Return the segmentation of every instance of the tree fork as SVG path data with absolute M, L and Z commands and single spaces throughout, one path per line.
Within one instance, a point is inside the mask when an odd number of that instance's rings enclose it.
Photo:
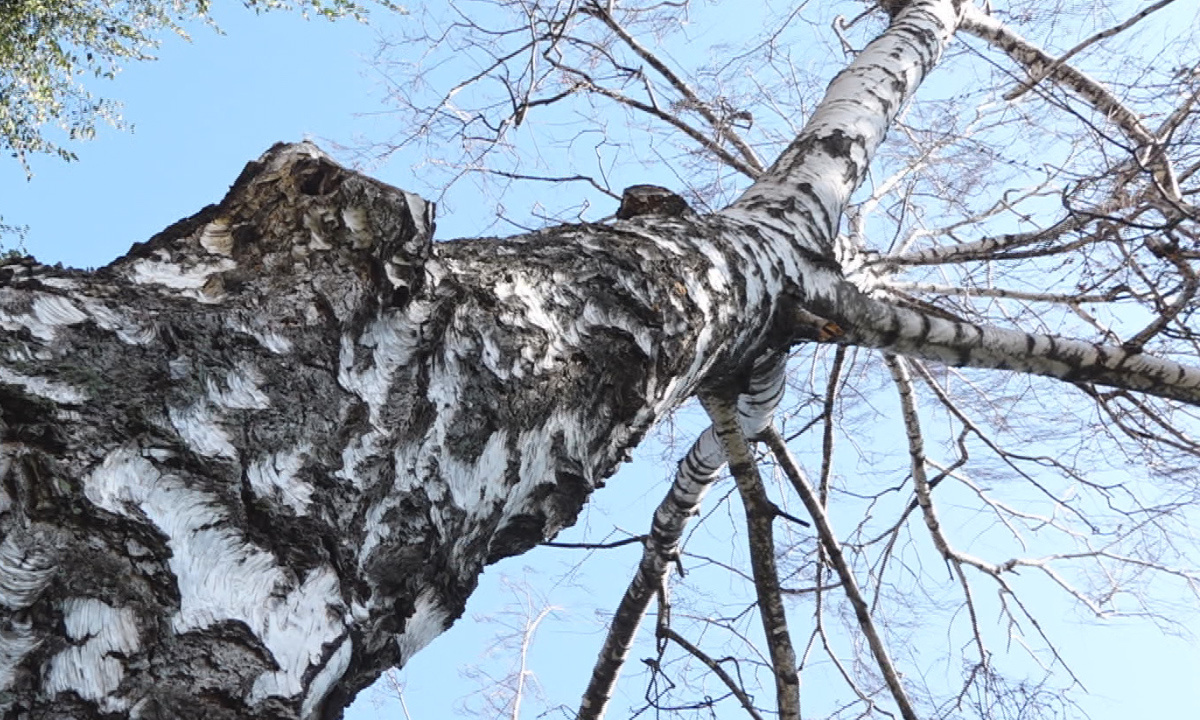
M 572 522 L 591 491 L 610 475 L 653 422 L 686 398 L 707 374 L 734 375 L 750 345 L 764 342 L 770 322 L 744 324 L 745 295 L 736 279 L 714 274 L 714 264 L 738 265 L 699 219 L 646 217 L 612 226 L 565 226 L 506 241 L 432 242 L 432 206 L 408 193 L 342 169 L 310 145 L 277 146 L 243 172 L 224 201 L 182 221 L 96 273 L 48 268 L 27 259 L 0 266 L 0 419 L 3 423 L 0 570 L 4 711 L 81 719 L 107 714 L 280 718 L 334 716 L 386 667 L 402 664 L 459 616 L 484 564 L 527 550 Z
M 680 463 L 673 483 L 654 514 L 651 531 L 646 537 L 643 556 L 627 589 L 614 613 L 611 624 L 577 713 L 577 720 L 594 720 L 603 717 L 622 668 L 627 659 L 640 623 L 655 593 L 660 594 L 660 605 L 665 606 L 665 591 L 670 564 L 678 558 L 684 531 L 690 518 L 699 513 L 702 501 L 726 462 L 726 453 L 715 427 L 710 426 L 699 436 Z M 755 363 L 746 388 L 737 398 L 738 423 L 746 434 L 756 435 L 772 422 L 773 415 L 783 396 L 786 355 L 768 354 Z

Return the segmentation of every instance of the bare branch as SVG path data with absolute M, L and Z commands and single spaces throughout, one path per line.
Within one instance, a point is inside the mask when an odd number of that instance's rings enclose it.
M 659 629 L 660 636 L 672 641 L 706 665 L 713 673 L 717 675 L 735 696 L 749 715 L 756 720 L 763 720 L 762 716 L 754 706 L 752 699 L 747 695 L 745 691 L 724 669 L 719 662 L 710 657 L 696 646 L 670 628 L 666 627 Z
M 1175 2 L 1175 0 L 1162 0 L 1141 10 L 1123 22 L 1117 25 L 1106 29 L 1089 37 L 1058 57 L 1051 66 L 1036 73 L 1028 80 L 1017 88 L 1011 90 L 1004 94 L 1003 98 L 1008 101 L 1016 100 L 1077 54 L 1092 45 L 1105 39 L 1110 38 L 1128 29 L 1153 13 Z
M 698 513 L 704 498 L 726 460 L 726 452 L 714 428 L 710 427 L 697 438 L 679 466 L 671 487 L 655 512 L 651 532 L 646 538 L 644 553 L 633 578 L 614 613 L 611 626 L 580 704 L 578 716 L 581 720 L 603 717 L 621 670 L 628 657 L 636 632 L 653 596 L 665 584 L 670 565 L 678 560 L 683 534 L 689 519 Z M 737 398 L 737 419 L 744 432 L 757 435 L 769 422 L 783 394 L 783 371 L 786 357 L 767 354 L 756 363 L 746 391 Z
M 776 461 L 790 481 L 812 518 L 822 545 L 841 582 L 841 587 L 854 610 L 859 626 L 867 640 L 878 667 L 904 720 L 917 720 L 918 716 L 896 670 L 852 571 L 843 554 L 841 546 L 833 530 L 826 513 L 811 485 L 796 462 L 778 430 L 771 426 L 766 432 L 764 438 Z
M 664 62 L 629 33 L 598 1 L 591 5 L 585 5 L 582 10 L 599 18 L 638 55 L 661 75 L 684 97 L 688 108 L 695 110 L 708 122 L 716 136 L 716 143 L 726 138 L 738 151 L 744 164 L 737 167 L 745 173 L 745 168 L 753 171 L 747 176 L 754 178 L 766 169 L 754 151 L 735 131 L 729 121 L 717 117 L 710 104 L 702 100 L 693 88 Z
M 795 652 L 792 645 L 779 584 L 772 525 L 776 514 L 774 506 L 766 496 L 751 449 L 742 433 L 734 403 L 709 395 L 703 401 L 728 456 L 730 468 L 736 482 L 745 507 L 749 547 L 759 611 L 774 671 L 779 716 L 787 720 L 800 720 L 799 685 Z M 765 431 L 772 433 L 772 426 Z

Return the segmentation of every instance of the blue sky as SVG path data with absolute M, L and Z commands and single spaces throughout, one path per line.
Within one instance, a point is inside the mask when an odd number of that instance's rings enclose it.
M 0 211 L 8 223 L 30 225 L 26 247 L 41 260 L 85 267 L 101 266 L 171 223 L 219 199 L 245 164 L 275 142 L 309 138 L 351 144 L 360 135 L 379 137 L 388 133 L 388 117 L 378 115 L 381 89 L 367 61 L 376 48 L 376 29 L 351 22 L 307 21 L 282 13 L 261 16 L 227 7 L 217 16 L 227 35 L 196 27 L 192 44 L 170 38 L 159 53 L 160 61 L 130 66 L 116 81 L 97 87 L 97 92 L 123 101 L 132 132 L 101 131 L 98 140 L 76 147 L 80 161 L 68 165 L 51 158 L 34 158 L 32 182 L 14 160 L 0 170 Z M 614 607 L 637 559 L 637 549 L 629 547 L 591 558 L 581 571 L 574 569 L 584 553 L 543 548 L 489 570 L 463 621 L 419 655 L 402 674 L 408 711 L 421 720 L 447 717 L 479 684 L 460 675 L 460 669 L 475 666 L 493 674 L 503 671 L 507 655 L 486 657 L 506 608 L 522 597 L 501 579 L 533 577 L 539 598 L 561 608 L 546 622 L 535 645 L 533 667 L 547 693 L 547 706 L 576 703 L 602 638 L 603 616 L 594 610 Z M 1150 624 L 1113 623 L 1100 628 L 1057 601 L 1047 600 L 1049 623 L 1061 637 L 1084 682 L 1095 695 L 1086 705 L 1095 719 L 1190 715 L 1200 710 L 1200 653 L 1194 643 L 1166 636 Z M 599 496 L 597 503 L 562 540 L 602 539 L 615 524 L 633 533 L 644 532 L 671 470 L 660 445 L 650 444 Z M 471 207 L 461 207 L 439 217 L 439 235 L 451 238 L 481 226 L 479 217 L 462 217 Z M 356 720 L 405 717 L 393 701 L 377 707 L 369 690 L 348 715 Z M 404 158 L 378 170 L 383 179 L 402 187 L 425 191 Z M 633 678 L 621 687 L 626 703 L 637 705 L 643 686 Z M 473 615 L 491 615 L 493 622 L 469 622 Z M 697 430 L 695 420 L 686 420 L 683 435 Z M 531 702 L 525 717 L 535 717 L 540 705 Z
M 378 109 L 361 55 L 372 52 L 376 31 L 354 22 L 305 21 L 287 13 L 260 15 L 228 6 L 216 16 L 228 34 L 222 36 L 200 25 L 192 31 L 193 43 L 170 37 L 159 51 L 160 61 L 130 65 L 112 82 L 92 86 L 95 92 L 124 101 L 124 117 L 134 126 L 131 133 L 102 128 L 96 141 L 74 146 L 80 161 L 68 164 L 49 157 L 33 158 L 34 179 L 28 183 L 15 160 L 0 168 L 0 191 L 6 223 L 29 226 L 28 248 L 41 259 L 81 266 L 103 265 L 137 242 L 219 198 L 244 165 L 279 140 L 296 141 L 306 137 L 350 139 L 356 125 L 354 113 Z

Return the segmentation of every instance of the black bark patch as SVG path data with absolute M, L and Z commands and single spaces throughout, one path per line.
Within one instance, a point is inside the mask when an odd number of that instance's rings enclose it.
M 67 439 L 61 424 L 55 421 L 56 407 L 52 402 L 26 392 L 20 386 L 0 383 L 0 432 L 6 440 L 23 442 L 53 453 L 61 452 L 66 446 Z
M 262 237 L 261 233 L 257 227 L 249 223 L 236 225 L 231 231 L 233 243 L 231 252 L 234 258 L 243 261 L 252 253 L 255 246 Z
M 838 129 L 827 135 L 814 139 L 814 143 L 822 147 L 824 151 L 834 157 L 848 157 L 853 148 L 857 145 L 857 142 L 843 131 Z
M 6 483 L 14 500 L 19 502 L 24 513 L 31 519 L 58 522 L 73 515 L 77 505 L 87 503 L 80 498 L 78 479 L 61 471 L 55 457 L 37 450 L 22 453 L 13 462 L 9 478 Z
M 544 541 L 543 529 L 545 525 L 545 518 L 541 513 L 516 515 L 496 531 L 491 541 L 485 563 L 490 565 L 504 558 L 524 553 Z
M 324 158 L 305 158 L 297 161 L 292 167 L 292 171 L 298 190 L 305 195 L 316 196 L 324 196 L 335 192 L 345 180 L 346 176 L 340 167 Z
M 432 543 L 429 538 L 422 538 L 418 543 L 388 546 L 373 553 L 366 569 L 367 574 L 381 593 L 390 597 L 415 597 L 416 591 L 422 584 L 426 574 L 430 572 Z

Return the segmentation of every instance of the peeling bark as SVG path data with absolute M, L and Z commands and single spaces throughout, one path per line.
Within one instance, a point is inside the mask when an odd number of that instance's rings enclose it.
M 572 522 L 587 497 L 617 466 L 651 424 L 710 376 L 736 374 L 748 348 L 772 334 L 737 322 L 745 291 L 720 270 L 739 263 L 698 219 L 652 217 L 615 226 L 566 226 L 520 238 L 432 244 L 432 208 L 419 198 L 339 168 L 310 145 L 278 146 L 246 169 L 224 201 L 174 226 L 94 275 L 19 262 L 0 268 L 0 321 L 6 331 L 2 366 L 4 481 L 0 600 L 5 607 L 6 712 L 83 718 L 114 711 L 137 717 L 335 717 L 352 695 L 387 667 L 404 663 L 459 615 L 483 565 L 528 549 Z M 97 614 L 118 619 L 119 635 L 102 641 L 72 625 L 95 626 Z

